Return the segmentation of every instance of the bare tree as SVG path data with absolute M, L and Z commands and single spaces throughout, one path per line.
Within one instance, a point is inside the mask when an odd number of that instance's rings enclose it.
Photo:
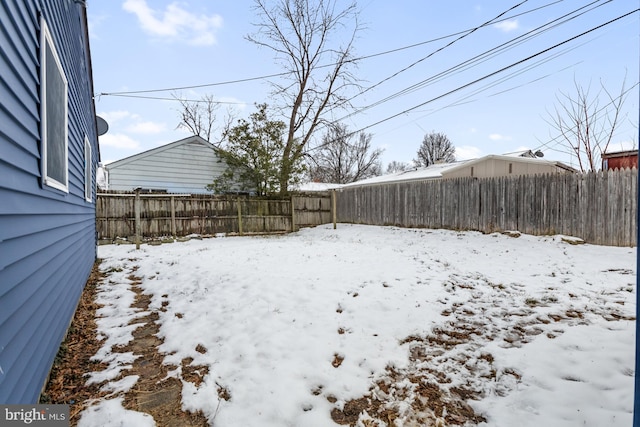
M 595 95 L 591 94 L 590 85 L 585 88 L 574 80 L 575 93 L 571 94 L 562 92 L 556 96 L 557 102 L 554 112 L 548 113 L 549 117 L 548 123 L 560 134 L 564 145 L 577 160 L 581 172 L 595 171 L 601 168 L 601 156 L 607 149 L 621 120 L 621 112 L 623 104 L 629 91 L 625 90 L 626 80 L 622 85 L 619 96 L 613 96 L 606 88 L 601 81 L 600 89 Z M 601 106 L 600 98 L 606 97 L 606 104 Z
M 387 167 L 386 172 L 388 174 L 400 172 L 410 169 L 411 165 L 405 162 L 396 161 L 394 160 L 389 163 Z
M 347 126 L 339 123 L 331 126 L 327 132 L 323 135 L 321 147 L 318 152 L 314 154 L 310 161 L 309 174 L 313 181 L 344 184 L 375 176 L 381 175 L 382 169 L 380 160 L 383 150 L 379 148 L 373 149 L 371 145 L 372 135 L 364 132 L 357 134 L 348 131 Z M 356 141 L 351 142 L 354 136 Z
M 234 120 L 234 115 L 232 111 L 228 109 L 220 124 L 218 116 L 220 107 L 220 103 L 215 100 L 213 95 L 209 94 L 205 95 L 199 100 L 189 100 L 182 96 L 174 94 L 174 98 L 180 102 L 181 108 L 179 111 L 180 115 L 180 122 L 176 127 L 185 129 L 195 135 L 199 136 L 217 146 L 221 145 L 225 138 Z M 213 140 L 215 134 L 217 134 L 217 138 Z
M 415 164 L 420 167 L 427 167 L 436 163 L 450 163 L 455 161 L 455 148 L 451 142 L 445 134 L 433 131 L 430 133 L 425 135 L 421 144 L 417 152 L 417 158 L 413 160 Z
M 305 149 L 318 125 L 323 122 L 323 113 L 347 105 L 346 91 L 357 82 L 350 70 L 354 64 L 353 51 L 354 40 L 359 30 L 358 19 L 359 12 L 355 0 L 344 3 L 337 0 L 254 0 L 255 8 L 261 20 L 256 24 L 257 32 L 246 37 L 249 41 L 272 50 L 285 72 L 286 77 L 283 83 L 274 83 L 274 95 L 282 100 L 281 107 L 286 118 L 287 128 L 283 153 L 280 163 L 280 192 L 287 193 L 295 162 L 303 157 Z M 347 37 L 335 37 L 342 30 L 348 31 Z M 335 40 L 346 40 L 342 46 Z

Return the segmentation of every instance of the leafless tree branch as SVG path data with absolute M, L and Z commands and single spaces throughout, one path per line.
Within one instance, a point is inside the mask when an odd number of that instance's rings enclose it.
M 200 100 L 187 100 L 185 97 L 175 93 L 173 97 L 180 102 L 180 111 L 179 109 L 180 121 L 176 128 L 182 128 L 190 132 L 194 135 L 197 135 L 219 147 L 225 139 L 235 119 L 235 112 L 229 108 L 222 119 L 219 119 L 218 112 L 220 105 L 211 94 L 204 95 Z
M 600 170 L 601 164 L 601 154 L 606 152 L 613 139 L 616 130 L 620 123 L 623 105 L 629 91 L 626 87 L 626 77 L 621 87 L 619 95 L 615 96 L 607 89 L 601 80 L 600 84 L 601 88 L 596 94 L 592 96 L 590 84 L 586 88 L 574 80 L 574 93 L 561 93 L 555 97 L 557 102 L 553 112 L 548 114 L 547 122 L 560 134 L 563 143 L 577 160 L 579 168 L 583 172 Z M 601 97 L 606 97 L 607 103 L 603 106 L 599 105 Z
M 383 150 L 379 148 L 373 149 L 371 142 L 372 134 L 362 132 L 357 135 L 349 131 L 345 125 L 339 123 L 331 126 L 323 136 L 320 150 L 310 159 L 309 174 L 313 181 L 344 184 L 379 175 L 383 172 L 380 160 Z M 355 137 L 355 142 L 351 140 Z
M 254 7 L 260 18 L 256 33 L 246 37 L 258 46 L 271 49 L 285 71 L 290 72 L 291 84 L 274 84 L 274 95 L 282 99 L 281 109 L 286 113 L 288 127 L 281 165 L 280 187 L 283 194 L 287 192 L 293 164 L 303 156 L 304 152 L 326 111 L 346 104 L 347 97 L 341 94 L 358 83 L 348 69 L 355 63 L 353 53 L 355 36 L 360 29 L 358 22 L 359 13 L 355 1 L 344 5 L 337 0 L 277 0 L 274 4 L 263 0 L 255 0 Z M 335 45 L 334 36 L 344 30 L 351 32 L 346 45 Z

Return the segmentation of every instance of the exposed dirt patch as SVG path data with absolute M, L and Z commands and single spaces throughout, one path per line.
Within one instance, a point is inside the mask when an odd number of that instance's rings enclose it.
M 398 418 L 423 426 L 445 426 L 474 425 L 487 421 L 484 416 L 475 412 L 467 401 L 480 399 L 481 395 L 471 388 L 459 386 L 447 387 L 449 380 L 441 373 L 425 367 L 421 362 L 428 357 L 424 347 L 430 347 L 430 340 L 411 337 L 407 341 L 412 343 L 410 368 L 398 370 L 390 366 L 363 397 L 345 402 L 342 410 L 334 408 L 331 413 L 332 418 L 337 424 L 355 426 L 359 419 L 365 425 L 377 426 L 382 425 L 394 425 L 394 420 Z M 485 360 L 493 360 L 493 355 L 483 354 Z
M 193 359 L 191 358 L 186 358 L 182 360 L 182 379 L 189 382 L 193 383 L 197 387 L 201 385 L 204 380 L 204 378 L 209 372 L 208 366 L 204 365 L 192 365 Z
M 201 413 L 184 412 L 181 408 L 182 381 L 175 377 L 168 377 L 168 372 L 171 367 L 163 364 L 164 357 L 156 349 L 162 342 L 157 336 L 159 329 L 157 322 L 159 317 L 157 312 L 149 311 L 150 296 L 145 294 L 139 286 L 141 278 L 132 274 L 127 278 L 132 282 L 130 289 L 136 294 L 135 302 L 131 305 L 147 315 L 135 318 L 131 323 L 141 325 L 132 332 L 134 338 L 129 344 L 112 349 L 116 352 L 131 352 L 138 356 L 132 364 L 132 368 L 124 371 L 115 381 L 134 374 L 140 377 L 132 389 L 125 394 L 124 406 L 128 409 L 150 414 L 154 419 L 158 427 L 209 426 L 206 417 Z M 98 284 L 106 277 L 99 271 L 99 262 L 95 263 L 91 277 L 86 286 L 66 339 L 61 346 L 50 376 L 50 380 L 41 398 L 41 403 L 70 404 L 71 426 L 76 426 L 79 420 L 79 414 L 92 399 L 108 397 L 109 392 L 100 390 L 104 383 L 86 386 L 86 373 L 104 370 L 107 366 L 90 360 L 98 351 L 102 344 L 97 338 L 96 311 L 100 306 L 95 302 Z M 208 367 L 191 365 L 192 360 L 183 360 L 182 372 L 184 380 L 200 385 L 208 371 Z M 218 394 L 231 398 L 229 391 L 221 387 Z M 197 351 L 206 352 L 203 346 Z
M 91 274 L 83 292 L 65 340 L 61 345 L 50 374 L 48 382 L 40 398 L 40 403 L 47 404 L 70 404 L 70 410 L 71 424 L 75 426 L 78 420 L 78 415 L 87 399 L 94 398 L 100 394 L 99 385 L 85 385 L 86 380 L 85 373 L 105 369 L 106 365 L 89 360 L 101 346 L 96 337 L 96 311 L 100 306 L 95 303 L 96 288 L 105 275 L 99 271 L 100 260 L 97 260 L 94 264 Z
M 332 365 L 334 368 L 338 368 L 342 363 L 344 359 L 344 356 L 341 355 L 336 353 L 334 356 L 332 363 Z
M 164 357 L 158 352 L 157 347 L 163 343 L 157 336 L 159 330 L 157 313 L 150 313 L 146 316 L 136 320 L 144 325 L 136 329 L 133 333 L 134 340 L 126 347 L 125 352 L 130 351 L 139 357 L 134 361 L 132 370 L 127 371 L 126 375 L 140 375 L 135 387 L 125 394 L 124 406 L 129 409 L 150 414 L 154 419 L 158 427 L 165 426 L 169 427 L 192 426 L 209 426 L 206 417 L 201 413 L 184 412 L 181 408 L 182 381 L 174 377 L 167 377 L 168 367 L 163 364 Z M 133 306 L 145 311 L 149 310 L 150 296 L 143 294 L 138 281 L 131 277 L 134 281 L 131 288 L 136 294 L 136 299 Z M 204 367 L 194 367 L 187 363 L 187 378 L 198 385 L 202 382 L 202 377 L 209 371 Z
M 564 328 L 589 323 L 592 315 L 601 316 L 609 321 L 636 320 L 621 310 L 625 301 L 588 307 L 579 306 L 578 296 L 570 295 L 576 305 L 568 308 L 559 302 L 552 287 L 550 293 L 533 297 L 524 296 L 517 284 L 494 284 L 481 277 L 463 278 L 452 275 L 452 279 L 444 284 L 446 290 L 454 296 L 451 302 L 443 302 L 442 321 L 428 331 L 406 337 L 398 344 L 408 346 L 409 365 L 401 370 L 391 366 L 376 374 L 367 393 L 346 402 L 325 391 L 322 385 L 312 388 L 311 395 L 322 396 L 335 406 L 331 412 L 332 421 L 342 425 L 373 427 L 392 425 L 401 420 L 407 425 L 436 426 L 470 426 L 487 421 L 484 415 L 474 411 L 471 404 L 489 393 L 504 397 L 521 382 L 524 373 L 511 367 L 494 365 L 494 356 L 483 349 L 484 344 L 492 341 L 504 348 L 523 346 L 537 337 L 552 339 L 563 333 Z M 133 306 L 140 315 L 130 322 L 137 326 L 130 344 L 112 349 L 116 352 L 131 352 L 138 357 L 116 380 L 135 374 L 140 377 L 132 389 L 123 394 L 125 408 L 151 414 L 159 427 L 208 426 L 206 418 L 202 413 L 192 413 L 181 411 L 182 383 L 187 382 L 199 387 L 209 375 L 209 366 L 194 364 L 194 358 L 186 358 L 173 366 L 163 365 L 164 355 L 158 353 L 159 313 L 165 312 L 170 304 L 165 294 L 158 312 L 150 311 L 151 296 L 142 292 L 142 279 L 135 274 L 137 268 L 132 266 L 127 274 L 131 289 L 136 295 Z M 96 336 L 96 287 L 104 278 L 96 263 L 77 310 L 66 340 L 61 347 L 47 387 L 41 399 L 41 403 L 65 403 L 71 405 L 71 425 L 76 427 L 79 413 L 93 398 L 111 398 L 108 391 L 99 390 L 105 383 L 86 386 L 86 373 L 104 370 L 107 366 L 89 360 L 102 347 Z M 216 382 L 218 399 L 228 401 L 232 399 L 231 389 Z M 354 358 L 351 354 L 334 353 L 330 363 L 339 370 L 345 357 Z M 353 333 L 346 325 L 336 329 L 339 335 Z M 194 348 L 197 353 L 206 354 L 209 350 L 201 343 Z M 548 308 L 543 316 L 532 309 L 539 306 Z M 579 382 L 581 378 L 565 377 L 567 381 Z M 512 301 L 506 308 L 498 300 Z M 337 305 L 336 313 L 343 313 L 344 307 Z M 183 313 L 176 313 L 175 317 L 182 318 Z
M 343 410 L 341 410 L 334 408 L 331 413 L 332 419 L 337 423 L 343 425 L 354 425 L 357 421 L 361 413 L 366 410 L 370 410 L 371 406 L 371 400 L 363 396 L 362 398 L 351 400 L 345 403 Z
M 226 401 L 230 401 L 231 399 L 231 394 L 228 388 L 225 387 L 218 384 L 217 385 L 218 396 L 222 399 Z

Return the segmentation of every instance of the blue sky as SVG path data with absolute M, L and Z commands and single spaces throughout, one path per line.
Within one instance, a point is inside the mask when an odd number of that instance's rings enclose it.
M 363 28 L 356 42 L 356 55 L 363 58 L 354 72 L 364 87 L 376 86 L 352 100 L 356 110 L 371 106 L 344 120 L 351 130 L 365 129 L 373 134 L 372 145 L 384 148 L 383 163 L 412 160 L 425 134 L 433 131 L 445 133 L 454 144 L 459 160 L 526 149 L 541 149 L 547 158 L 573 163 L 565 148 L 555 140 L 559 133 L 547 122 L 561 92 L 574 94 L 576 83 L 596 94 L 603 84 L 610 92 L 618 95 L 626 76 L 626 89 L 632 88 L 624 105 L 623 119 L 614 138 L 615 144 L 638 144 L 638 97 L 640 13 L 634 13 L 522 63 L 518 62 L 638 8 L 640 2 L 628 0 L 594 1 L 584 14 L 525 41 L 523 35 L 591 3 L 584 0 L 439 1 L 435 0 L 359 0 Z M 189 136 L 179 128 L 179 104 L 175 101 L 130 97 L 135 96 L 171 98 L 174 93 L 194 100 L 208 94 L 223 102 L 220 114 L 229 106 L 242 118 L 254 111 L 254 103 L 273 103 L 267 79 L 220 85 L 216 83 L 259 77 L 281 72 L 270 51 L 248 42 L 244 37 L 255 30 L 257 19 L 252 0 L 219 1 L 203 0 L 114 0 L 88 2 L 94 84 L 97 113 L 108 121 L 111 130 L 100 138 L 102 162 L 113 161 Z M 447 71 L 519 37 L 523 40 L 481 62 Z M 501 22 L 480 28 L 462 38 L 463 32 L 480 26 L 505 12 Z M 115 96 L 119 93 L 173 88 L 185 88 Z M 337 40 L 346 39 L 347 33 L 335 35 Z M 338 119 L 347 114 L 338 112 L 331 119 Z M 217 85 L 195 88 L 185 87 L 210 84 Z M 608 100 L 601 98 L 600 105 L 604 106 Z

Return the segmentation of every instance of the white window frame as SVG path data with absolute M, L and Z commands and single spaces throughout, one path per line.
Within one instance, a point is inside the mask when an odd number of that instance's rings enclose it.
M 45 185 L 69 193 L 68 178 L 69 178 L 68 161 L 68 82 L 63 69 L 52 37 L 44 18 L 41 18 L 40 70 L 41 84 L 41 105 L 40 109 L 41 125 L 42 159 L 41 157 L 42 171 L 42 180 Z M 49 142 L 47 130 L 49 116 L 47 110 L 47 49 L 50 50 L 60 77 L 64 85 L 64 98 L 60 105 L 63 109 L 64 125 L 63 131 L 64 147 L 63 151 L 64 175 L 62 181 L 49 175 L 48 164 Z
M 93 194 L 92 163 L 92 152 L 91 145 L 86 135 L 84 141 L 84 177 L 85 183 L 84 187 L 85 191 L 85 200 L 91 203 Z

